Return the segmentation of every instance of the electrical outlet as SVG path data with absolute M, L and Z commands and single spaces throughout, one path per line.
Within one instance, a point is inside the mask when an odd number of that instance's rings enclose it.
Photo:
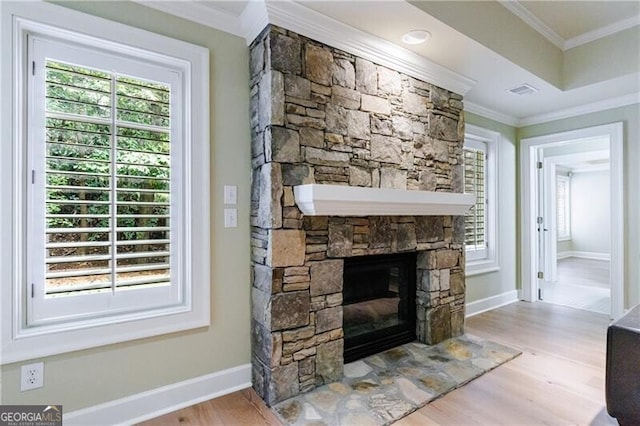
M 25 391 L 38 388 L 43 387 L 44 363 L 40 362 L 21 366 L 21 391 Z

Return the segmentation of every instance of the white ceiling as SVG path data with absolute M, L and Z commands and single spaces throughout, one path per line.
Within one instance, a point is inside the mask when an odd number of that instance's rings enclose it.
M 580 153 L 555 157 L 549 157 L 553 163 L 567 171 L 578 172 L 592 172 L 609 170 L 610 166 L 610 158 L 608 150 L 596 150 L 594 151 L 587 151 Z
M 568 40 L 605 27 L 618 23 L 634 16 L 638 16 L 640 12 L 640 2 L 636 1 L 566 1 L 549 0 L 545 1 L 520 1 L 519 3 L 523 6 L 563 39 Z
M 570 90 L 563 90 L 475 40 L 420 9 L 429 9 L 416 2 L 420 8 L 402 0 L 351 1 L 316 1 L 302 0 L 297 3 L 350 26 L 410 50 L 452 71 L 475 81 L 475 86 L 464 96 L 467 109 L 512 124 L 527 124 L 542 121 L 548 116 L 577 114 L 589 105 L 604 106 L 623 100 L 627 104 L 640 101 L 640 64 L 636 68 L 636 72 L 618 76 Z M 520 20 L 512 20 L 524 30 L 533 28 L 559 48 L 557 54 L 562 55 L 568 43 L 582 43 L 632 27 L 637 29 L 640 22 L 640 1 L 511 1 L 500 3 Z M 240 16 L 247 2 L 243 0 L 233 1 L 215 1 L 180 2 L 182 10 L 191 2 L 198 6 L 200 11 L 221 11 L 227 18 Z M 404 45 L 400 40 L 403 33 L 413 29 L 427 29 L 433 35 L 427 44 L 421 45 Z M 522 96 L 511 94 L 507 90 L 521 83 L 528 83 L 541 90 L 536 94 Z M 478 22 L 476 26 L 493 30 L 502 22 Z M 640 38 L 628 54 L 637 57 L 640 63 Z M 153 7 L 161 9 L 163 4 L 166 12 L 168 2 L 158 2 Z M 462 3 L 451 2 L 459 8 Z M 510 37 L 505 31 L 504 37 Z

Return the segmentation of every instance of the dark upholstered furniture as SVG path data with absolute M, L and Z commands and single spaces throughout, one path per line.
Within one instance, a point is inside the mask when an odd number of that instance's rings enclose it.
M 617 419 L 621 426 L 632 425 L 640 425 L 640 304 L 609 326 L 607 336 L 606 383 L 606 402 L 608 414 Z

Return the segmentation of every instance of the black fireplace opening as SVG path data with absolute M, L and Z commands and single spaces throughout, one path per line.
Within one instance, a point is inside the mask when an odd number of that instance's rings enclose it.
M 343 282 L 343 324 L 345 348 L 343 361 L 348 362 L 412 341 L 416 340 L 416 252 L 345 258 Z

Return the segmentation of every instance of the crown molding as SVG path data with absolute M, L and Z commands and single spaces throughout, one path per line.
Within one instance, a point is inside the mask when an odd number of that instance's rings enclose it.
M 569 39 L 565 39 L 548 26 L 534 14 L 531 12 L 517 0 L 498 0 L 503 6 L 515 15 L 557 47 L 564 51 L 596 40 L 636 26 L 640 24 L 640 16 L 629 17 L 609 25 L 582 34 Z
M 499 112 L 494 110 L 472 102 L 464 100 L 464 111 L 472 113 L 480 116 L 486 118 L 505 124 L 516 127 L 519 123 L 519 119 L 513 116 Z
M 338 21 L 290 0 L 250 2 L 240 18 L 246 31 L 247 44 L 251 43 L 267 24 L 274 24 L 320 42 L 406 74 L 464 96 L 475 84 L 474 80 L 454 72 L 409 50 Z
M 518 127 L 522 127 L 537 124 L 588 114 L 616 108 L 640 103 L 640 92 L 630 94 L 578 106 L 564 109 L 542 114 L 527 117 L 519 120 Z
M 190 1 L 170 1 L 134 0 L 132 1 L 144 6 L 204 25 L 219 30 L 241 37 L 245 36 L 239 17 L 233 14 L 206 6 L 196 2 Z
M 132 0 L 136 3 L 244 38 L 248 45 L 270 24 L 277 25 L 318 41 L 415 77 L 464 96 L 476 84 L 474 80 L 454 72 L 404 48 L 328 17 L 290 0 L 250 0 L 242 13 L 238 16 L 193 2 L 179 2 L 140 0 Z M 464 110 L 501 123 L 516 127 L 520 127 L 543 123 L 629 105 L 640 103 L 640 92 L 547 113 L 519 118 L 464 100 Z M 517 1 L 499 0 L 502 5 L 520 18 L 558 47 L 564 50 L 640 25 L 640 17 L 632 17 L 565 41 Z
M 242 13 L 240 17 L 241 26 L 243 30 L 247 45 L 249 46 L 259 35 L 269 23 L 269 17 L 265 2 L 260 0 L 256 1 L 249 1 Z
M 525 7 L 518 1 L 512 0 L 498 0 L 500 4 L 522 20 L 533 29 L 536 31 L 561 50 L 565 50 L 565 39 L 559 35 Z
M 580 35 L 572 38 L 565 41 L 564 51 L 596 40 L 636 26 L 640 25 L 640 16 L 635 16 L 633 17 L 629 17 L 614 23 Z
M 519 128 L 568 118 L 636 104 L 640 104 L 640 92 L 630 94 L 578 106 L 522 118 L 518 118 L 469 101 L 464 100 L 464 111 L 472 113 L 488 119 Z

